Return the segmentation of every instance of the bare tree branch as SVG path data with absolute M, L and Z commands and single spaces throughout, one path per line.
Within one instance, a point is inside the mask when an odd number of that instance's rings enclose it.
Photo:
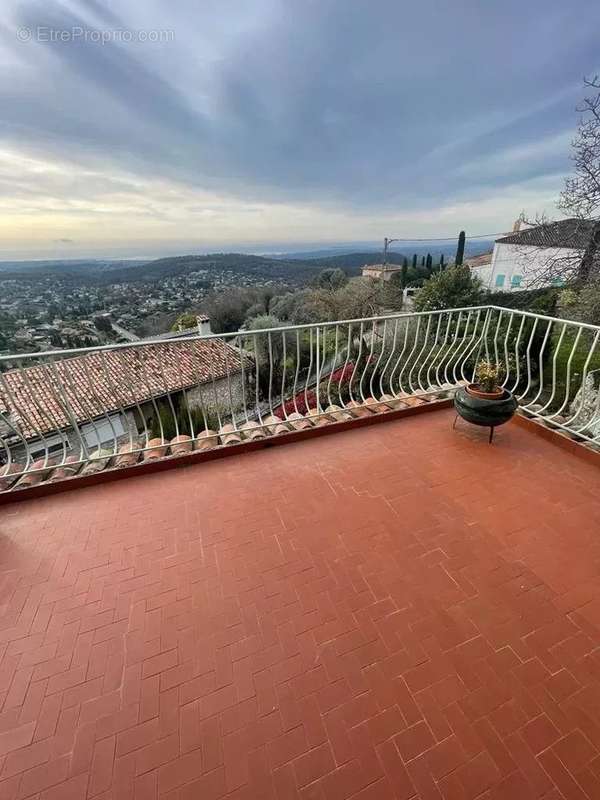
M 529 223 L 539 227 L 542 238 L 547 234 L 548 242 L 548 256 L 543 265 L 528 275 L 530 285 L 546 286 L 553 283 L 568 283 L 581 286 L 600 276 L 600 75 L 595 75 L 591 78 L 584 78 L 584 85 L 595 92 L 585 98 L 577 110 L 581 115 L 572 147 L 573 174 L 565 180 L 558 207 L 572 220 L 565 237 L 563 225 L 560 245 L 552 248 L 552 224 L 547 219 L 539 218 Z M 526 250 L 522 256 L 524 268 L 529 264 Z

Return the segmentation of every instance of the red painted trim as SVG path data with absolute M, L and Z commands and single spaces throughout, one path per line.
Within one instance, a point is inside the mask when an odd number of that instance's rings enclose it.
M 235 455 L 242 453 L 286 444 L 311 438 L 342 432 L 346 430 L 381 423 L 386 421 L 451 407 L 453 403 L 452 398 L 429 401 L 421 405 L 379 413 L 373 413 L 368 416 L 345 420 L 303 430 L 268 436 L 264 439 L 242 442 L 238 444 L 221 446 L 205 451 L 198 451 L 141 462 L 132 466 L 110 468 L 91 475 L 83 476 L 75 476 L 53 483 L 43 482 L 35 486 L 0 493 L 0 505 L 57 494 L 74 489 L 135 477 L 174 468 L 182 467 Z

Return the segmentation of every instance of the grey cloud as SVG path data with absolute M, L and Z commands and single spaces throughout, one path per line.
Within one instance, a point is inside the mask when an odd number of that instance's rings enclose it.
M 163 15 L 134 0 L 108 9 L 97 0 L 82 0 L 69 6 L 58 2 L 33 3 L 26 0 L 15 7 L 14 24 L 69 29 L 73 24 L 173 28 L 175 40 L 169 45 L 58 43 L 20 45 L 6 33 L 5 48 L 22 66 L 0 78 L 3 101 L 2 138 L 41 153 L 113 166 L 141 175 L 175 179 L 191 186 L 236 193 L 249 200 L 328 202 L 370 209 L 397 207 L 424 208 L 568 169 L 568 152 L 549 152 L 542 158 L 500 162 L 498 153 L 556 136 L 574 128 L 582 75 L 593 72 L 597 62 L 595 31 L 600 21 L 600 6 L 579 0 L 569 6 L 556 0 L 495 4 L 427 0 L 417 5 L 384 0 L 369 3 L 328 0 L 295 4 L 255 0 L 252 20 L 244 3 L 170 3 Z M 475 158 L 494 166 L 479 173 L 462 169 Z

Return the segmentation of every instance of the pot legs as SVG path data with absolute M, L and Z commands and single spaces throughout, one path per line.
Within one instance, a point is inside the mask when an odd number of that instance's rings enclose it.
M 493 442 L 493 438 L 495 429 L 495 426 L 490 426 L 490 431 L 488 440 L 488 444 L 491 444 Z M 460 415 L 456 414 L 453 422 L 452 429 L 455 430 L 456 426 L 458 420 Z

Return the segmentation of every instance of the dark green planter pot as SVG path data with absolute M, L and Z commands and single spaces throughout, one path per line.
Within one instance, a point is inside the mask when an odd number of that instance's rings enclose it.
M 466 387 L 461 387 L 455 394 L 454 403 L 457 413 L 465 420 L 475 425 L 489 427 L 491 428 L 490 441 L 495 427 L 502 425 L 511 419 L 517 408 L 517 402 L 511 392 L 505 389 L 501 397 L 492 399 L 476 397 L 468 393 Z

